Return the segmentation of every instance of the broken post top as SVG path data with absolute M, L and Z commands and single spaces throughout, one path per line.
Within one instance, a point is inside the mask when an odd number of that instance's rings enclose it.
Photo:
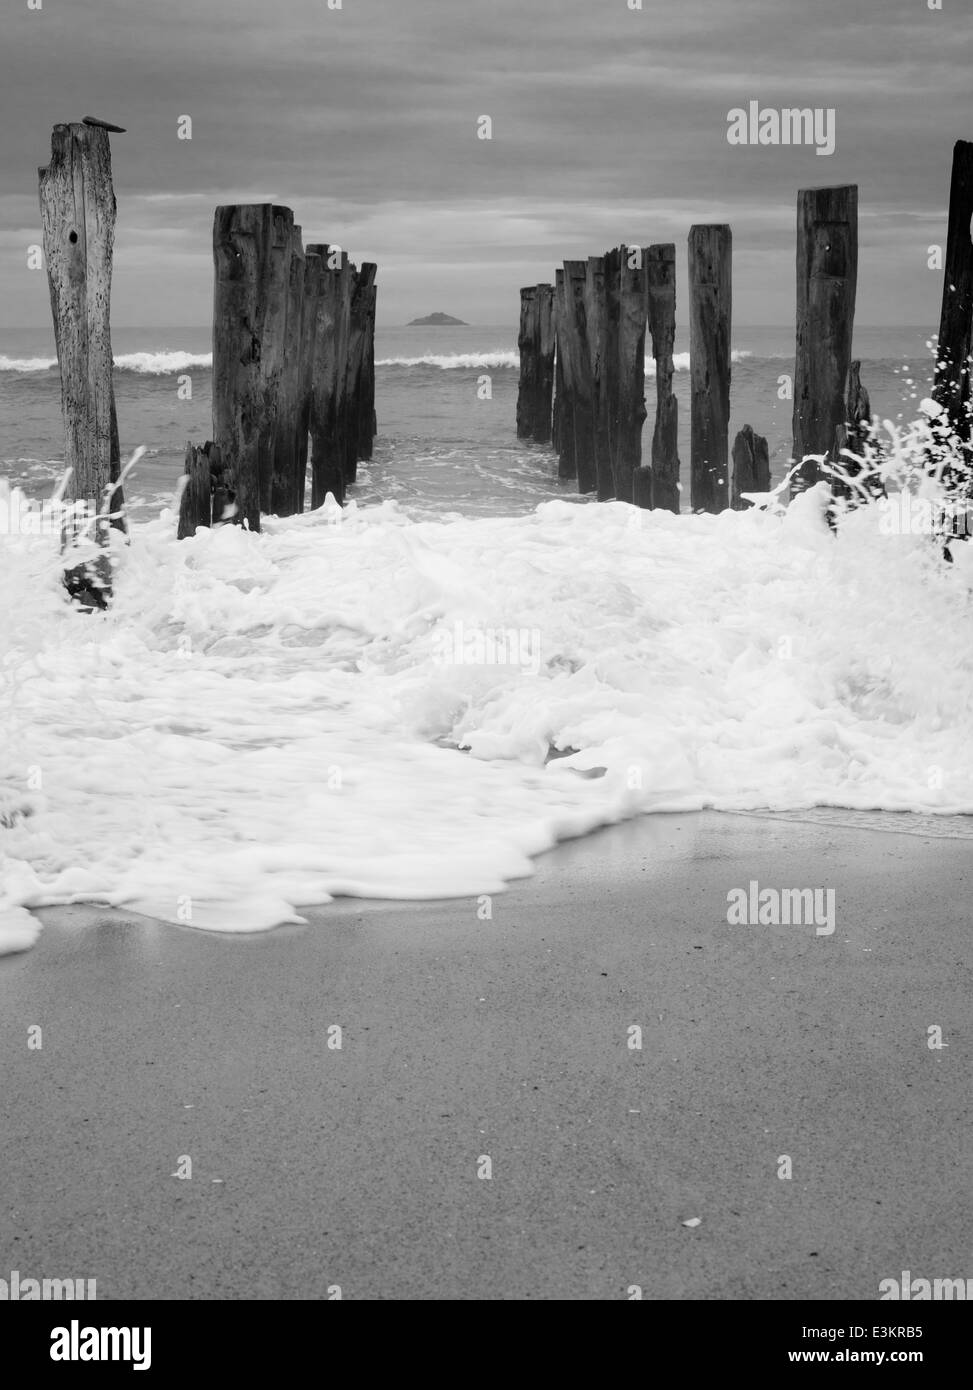
M 121 127 L 98 118 L 91 116 L 85 116 L 81 119 L 83 124 L 91 127 L 100 128 L 113 133 L 126 133 L 126 128 Z

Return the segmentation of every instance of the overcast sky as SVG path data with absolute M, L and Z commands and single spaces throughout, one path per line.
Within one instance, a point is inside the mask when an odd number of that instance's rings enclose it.
M 0 153 L 0 310 L 7 326 L 49 323 L 46 275 L 26 270 L 27 246 L 40 240 L 36 166 L 48 162 L 51 125 L 93 114 L 128 128 L 112 139 L 118 209 L 113 306 L 116 325 L 208 324 L 212 297 L 211 225 L 216 203 L 270 200 L 292 206 L 308 241 L 330 241 L 379 264 L 380 318 L 387 325 L 438 309 L 481 324 L 516 320 L 519 285 L 549 279 L 562 259 L 598 253 L 619 242 L 676 241 L 683 310 L 686 235 L 692 222 L 730 222 L 734 236 L 734 318 L 739 325 L 793 321 L 795 197 L 800 186 L 853 182 L 860 184 L 859 323 L 937 324 L 942 275 L 927 268 L 927 246 L 943 241 L 953 140 L 973 137 L 973 95 L 970 0 L 943 0 L 941 12 L 921 0 L 645 0 L 641 13 L 622 0 L 343 0 L 340 12 L 318 0 L 48 0 L 32 12 L 26 0 L 4 0 L 0 54 L 3 137 Z M 733 146 L 727 143 L 727 113 L 753 100 L 765 107 L 835 107 L 837 148 L 830 158 L 811 147 Z M 493 118 L 493 140 L 475 138 L 480 115 Z M 176 138 L 182 115 L 193 118 L 192 141 Z

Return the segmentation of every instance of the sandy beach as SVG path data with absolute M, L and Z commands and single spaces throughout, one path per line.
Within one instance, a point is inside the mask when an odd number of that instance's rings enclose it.
M 711 813 L 646 817 L 563 846 L 539 859 L 536 874 L 483 905 L 472 899 L 403 903 L 344 900 L 310 913 L 309 925 L 244 936 L 211 934 L 91 906 L 48 909 L 36 949 L 0 959 L 5 1148 L 0 1264 L 22 1276 L 97 1278 L 98 1298 L 325 1299 L 336 1285 L 347 1299 L 625 1299 L 637 1285 L 646 1299 L 876 1299 L 882 1277 L 970 1274 L 973 1171 L 968 1043 L 971 988 L 968 896 L 973 878 L 969 822 L 835 812 L 799 819 Z M 836 889 L 837 930 L 820 937 L 812 926 L 728 926 L 726 893 L 750 882 Z M 927 1030 L 937 1024 L 947 1047 L 930 1050 Z M 183 1155 L 192 1158 L 192 1180 L 174 1177 Z M 29 1028 L 41 1026 L 43 1048 L 28 1049 Z M 792 1179 L 777 1177 L 782 1155 L 792 1159 Z M 642 1028 L 642 1050 L 628 1046 L 632 1025 Z

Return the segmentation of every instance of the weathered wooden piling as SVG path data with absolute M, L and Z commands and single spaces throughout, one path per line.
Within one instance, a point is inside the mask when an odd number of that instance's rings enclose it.
M 351 305 L 354 288 L 358 275 L 358 267 L 343 253 L 341 268 L 339 272 L 339 312 L 337 321 L 336 352 L 337 357 L 334 411 L 334 447 L 344 479 L 343 495 L 351 479 L 348 461 L 348 435 L 350 423 L 349 396 L 349 382 L 347 370 L 351 325 Z
M 863 461 L 867 445 L 870 441 L 872 415 L 869 395 L 861 380 L 861 360 L 853 360 L 849 368 L 845 407 L 845 420 L 836 428 L 832 459 L 841 471 L 831 478 L 833 496 L 848 499 L 859 505 L 869 495 L 876 497 L 884 495 L 884 484 L 877 473 L 871 472 L 863 476 Z
M 566 339 L 568 343 L 572 377 L 574 463 L 579 493 L 594 492 L 597 486 L 597 474 L 595 450 L 595 400 L 587 319 L 586 295 L 587 289 L 587 262 L 580 261 L 565 261 Z
M 578 370 L 577 324 L 574 297 L 574 287 L 566 266 L 556 272 L 555 299 L 555 325 L 557 372 L 557 448 L 559 457 L 558 476 L 562 479 L 577 478 L 576 444 L 575 393 Z
M 315 339 L 319 298 L 322 288 L 323 264 L 321 256 L 309 249 L 305 254 L 303 299 L 301 325 L 301 366 L 296 421 L 297 446 L 295 464 L 295 492 L 296 512 L 303 513 L 305 499 L 314 367 L 315 363 Z
M 302 509 L 303 489 L 303 475 L 298 493 L 299 419 L 302 376 L 302 327 L 305 281 L 305 259 L 301 227 L 296 224 L 292 227 L 283 331 L 283 350 L 277 402 L 277 420 L 274 442 L 270 511 L 279 516 L 293 515 Z
M 212 523 L 212 482 L 209 463 L 208 444 L 202 448 L 196 448 L 190 440 L 186 447 L 185 472 L 187 480 L 180 499 L 177 537 L 181 540 L 194 535 L 198 527 L 210 527 Z
M 744 510 L 754 505 L 743 497 L 743 493 L 769 492 L 770 488 L 770 471 L 768 442 L 766 438 L 755 433 L 750 425 L 746 424 L 736 436 L 732 449 L 733 477 L 731 506 L 735 510 Z
M 676 290 L 674 243 L 650 245 L 645 252 L 645 264 L 648 322 L 656 375 L 656 411 L 651 450 L 651 475 L 644 479 L 644 468 L 637 477 L 638 504 L 679 513 L 680 507 L 678 437 L 678 403 L 673 391 Z
M 377 432 L 377 424 L 375 412 L 375 330 L 377 295 L 377 288 L 373 282 L 365 292 L 365 305 L 364 346 L 359 393 L 359 412 L 358 435 L 360 460 L 372 459 L 374 438 Z
M 858 456 L 863 456 L 865 444 L 868 440 L 872 416 L 869 393 L 861 381 L 861 361 L 857 359 L 850 363 L 846 399 L 846 416 L 845 447 Z
M 559 340 L 560 324 L 563 320 L 564 310 L 564 268 L 555 270 L 555 282 L 553 308 L 553 323 L 555 346 L 554 398 L 552 412 L 552 446 L 559 456 L 559 473 L 562 452 L 561 429 L 560 417 L 562 412 L 565 392 L 564 363 Z
M 798 490 L 812 486 L 825 474 L 811 454 L 832 460 L 836 433 L 846 416 L 846 386 L 851 358 L 857 279 L 858 238 L 857 185 L 800 190 L 798 197 L 797 222 L 797 319 L 793 425 L 793 457 L 798 466 L 793 485 Z
M 259 531 L 261 510 L 269 511 L 272 503 L 274 455 L 293 239 L 293 213 L 287 208 L 267 204 L 218 206 L 214 221 L 214 252 L 215 276 L 213 352 L 213 411 L 215 440 L 225 461 L 238 508 L 238 521 Z
M 641 249 L 622 246 L 619 253 L 617 350 L 614 395 L 616 404 L 613 437 L 613 469 L 615 498 L 631 503 L 635 501 L 635 481 L 642 461 L 642 431 L 647 412 L 645 402 L 645 348 L 647 313 L 645 259 Z
M 377 268 L 374 263 L 365 262 L 352 277 L 346 375 L 346 391 L 347 395 L 345 440 L 346 454 L 346 482 L 356 482 L 358 461 L 362 456 L 362 394 L 368 323 L 368 306 Z M 369 455 L 371 451 L 371 430 L 370 425 L 367 430 Z
M 719 512 L 727 508 L 729 500 L 728 436 L 731 363 L 731 269 L 732 235 L 728 225 L 698 225 L 691 227 L 689 241 L 691 417 L 691 504 L 693 511 Z
M 555 364 L 554 286 L 547 282 L 536 285 L 536 369 L 531 428 L 531 437 L 538 443 L 550 444 L 552 436 L 553 397 Z
M 595 470 L 595 488 L 598 500 L 609 500 L 614 494 L 611 459 L 610 424 L 610 382 L 608 362 L 609 347 L 608 336 L 608 314 L 605 258 L 593 256 L 587 259 L 584 295 L 586 330 L 592 397 L 593 450 Z
M 345 375 L 344 366 L 350 316 L 351 270 L 346 253 L 336 247 L 320 244 L 307 248 L 322 258 L 322 289 L 317 299 L 310 419 L 312 483 L 312 508 L 321 507 L 329 491 L 340 504 L 344 502 L 346 457 L 344 439 L 345 411 Z
M 50 164 L 38 170 L 44 248 L 61 382 L 62 413 L 65 432 L 65 465 L 72 471 L 64 494 L 67 504 L 80 504 L 76 516 L 96 519 L 81 532 L 74 521 L 63 530 L 65 549 L 78 540 L 93 541 L 103 552 L 65 570 L 65 582 L 70 590 L 96 606 L 105 606 L 112 592 L 107 511 L 121 508 L 120 488 L 109 497 L 107 492 L 119 476 L 118 430 L 113 388 L 113 361 L 110 326 L 110 303 L 116 202 L 113 189 L 108 125 L 88 121 L 54 126 Z
M 946 410 L 952 428 L 961 440 L 968 442 L 971 437 L 970 403 L 971 399 L 971 355 L 973 351 L 973 239 L 970 234 L 973 221 L 973 142 L 957 141 L 954 146 L 951 177 L 944 286 L 938 344 L 934 397 Z
M 520 366 L 516 419 L 517 437 L 521 439 L 532 439 L 537 382 L 538 365 L 536 351 L 538 336 L 538 303 L 536 286 L 521 287 L 521 304 L 518 343 Z
M 607 497 L 615 497 L 615 467 L 619 404 L 619 346 L 621 249 L 616 247 L 604 253 L 602 258 L 604 266 L 604 342 L 603 390 L 607 401 L 607 428 L 609 463 L 611 482 Z

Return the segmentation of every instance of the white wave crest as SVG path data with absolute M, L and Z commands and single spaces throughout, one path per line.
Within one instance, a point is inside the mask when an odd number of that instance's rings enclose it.
M 396 357 L 377 360 L 375 365 L 388 367 L 395 366 L 409 367 L 424 366 L 433 366 L 444 370 L 459 369 L 473 369 L 481 367 L 498 369 L 503 368 L 519 368 L 519 352 L 500 349 L 496 349 L 480 353 L 425 355 L 417 357 Z
M 148 375 L 164 375 L 183 371 L 193 367 L 208 368 L 212 366 L 212 354 L 183 351 L 161 351 L 124 354 L 115 357 L 114 362 L 116 370 Z M 13 358 L 0 354 L 0 372 L 33 373 L 45 372 L 57 366 L 57 358 L 47 357 Z
M 518 369 L 520 360 L 518 351 L 496 349 L 478 353 L 430 354 L 417 357 L 393 357 L 376 360 L 376 367 L 413 367 L 424 366 L 437 367 L 443 370 L 490 368 L 495 369 Z M 690 355 L 688 351 L 674 354 L 674 368 L 677 372 L 688 371 L 690 366 Z M 737 363 L 754 356 L 749 350 L 734 350 L 731 354 L 732 362 Z M 655 376 L 655 364 L 652 356 L 646 356 L 645 367 L 647 375 Z
M 194 353 L 183 351 L 165 351 L 161 352 L 139 352 L 115 356 L 115 369 L 147 375 L 165 375 L 183 371 L 193 367 L 208 368 L 212 367 L 212 353 Z
M 25 358 L 11 358 L 0 354 L 0 372 L 7 372 L 30 373 L 46 371 L 56 365 L 56 358 L 43 358 L 39 357 Z

